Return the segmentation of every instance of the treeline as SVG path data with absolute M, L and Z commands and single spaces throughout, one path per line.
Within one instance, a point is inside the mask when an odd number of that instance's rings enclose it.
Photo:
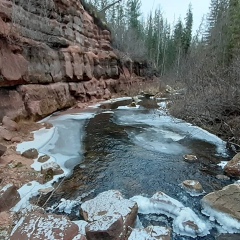
M 190 5 L 183 22 L 180 18 L 176 23 L 174 27 L 171 26 L 164 17 L 160 8 L 157 9 L 149 13 L 147 19 L 144 20 L 141 9 L 141 0 L 116 1 L 112 0 L 89 0 L 88 3 L 97 9 L 101 17 L 105 19 L 110 27 L 114 38 L 114 43 L 115 47 L 126 54 L 126 55 L 135 60 L 146 60 L 152 63 L 154 67 L 156 67 L 162 75 L 174 66 L 180 64 L 181 58 L 185 57 L 188 53 L 190 48 L 192 37 L 192 29 L 193 17 Z

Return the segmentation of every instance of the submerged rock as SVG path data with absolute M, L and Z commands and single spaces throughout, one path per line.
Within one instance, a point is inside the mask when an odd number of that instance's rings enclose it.
M 216 178 L 220 180 L 227 180 L 225 181 L 230 180 L 230 177 L 226 176 L 227 175 L 223 175 L 219 174 L 221 175 L 216 175 Z
M 181 183 L 183 184 L 181 184 L 184 189 L 192 195 L 199 195 L 203 193 L 204 192 L 203 189 L 202 185 L 200 184 L 201 183 L 195 180 L 186 180 Z
M 25 239 L 32 240 L 39 239 L 50 240 L 55 239 L 68 240 L 72 240 L 75 236 L 79 235 L 79 237 L 78 239 L 85 239 L 79 233 L 79 229 L 77 225 L 69 220 L 67 217 L 52 214 L 48 214 L 37 212 L 32 212 L 22 217 L 14 228 L 10 236 L 10 240 L 21 240 Z
M 230 233 L 236 232 L 240 232 L 240 203 L 239 205 L 240 199 L 240 185 L 238 184 L 231 184 L 231 185 L 224 187 L 222 190 L 210 193 L 203 197 L 201 201 L 202 207 L 203 208 L 202 212 L 207 215 L 210 216 L 210 220 L 215 220 L 220 224 L 222 225 L 223 229 Z
M 128 240 L 139 240 L 143 239 L 152 240 L 170 240 L 171 238 L 171 230 L 167 228 L 158 226 L 148 226 L 147 228 L 143 229 L 133 229 L 130 236 L 129 236 Z
M 224 168 L 224 170 L 228 176 L 233 177 L 240 177 L 240 153 L 238 153 L 232 158 L 233 159 L 229 161 Z
M 196 156 L 194 155 L 184 155 L 183 157 L 185 161 L 190 162 L 194 162 L 198 160 Z
M 240 238 L 240 234 L 222 234 L 215 239 L 217 240 L 239 240 Z
M 20 196 L 17 190 L 17 187 L 13 185 L 9 184 L 10 185 L 7 185 L 0 190 L 0 212 L 6 211 L 13 207 L 14 206 L 19 202 L 20 198 Z
M 86 221 L 91 223 L 86 227 L 86 231 L 87 235 L 92 236 L 90 239 L 125 239 L 129 227 L 133 227 L 135 223 L 137 216 L 138 206 L 134 201 L 130 200 L 124 199 L 122 195 L 119 191 L 110 190 L 100 194 L 95 198 L 91 200 L 84 202 L 81 206 L 81 212 L 83 216 Z M 105 237 L 100 238 L 100 235 Z M 111 238 L 106 238 L 107 235 Z M 120 236 L 120 238 L 116 237 Z

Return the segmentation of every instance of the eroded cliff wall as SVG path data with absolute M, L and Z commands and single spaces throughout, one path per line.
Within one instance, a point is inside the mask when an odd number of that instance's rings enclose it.
M 30 116 L 43 117 L 55 111 L 72 106 L 77 101 L 85 102 L 97 98 L 109 98 L 111 95 L 110 91 L 119 83 L 119 70 L 117 62 L 117 57 L 112 50 L 110 32 L 103 27 L 99 27 L 93 17 L 86 12 L 80 0 L 16 0 L 14 1 L 0 0 L 0 120 L 4 115 L 8 115 L 13 118 Z

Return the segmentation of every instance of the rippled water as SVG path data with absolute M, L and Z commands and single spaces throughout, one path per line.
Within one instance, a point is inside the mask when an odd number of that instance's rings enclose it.
M 151 196 L 159 190 L 178 200 L 200 214 L 200 206 L 199 201 L 202 197 L 192 197 L 180 187 L 180 183 L 185 180 L 198 180 L 207 193 L 220 189 L 232 182 L 215 179 L 217 174 L 223 174 L 223 170 L 216 164 L 229 158 L 225 148 L 225 143 L 215 136 L 201 129 L 169 116 L 166 111 L 152 108 L 149 102 L 143 107 L 132 108 L 126 107 L 132 100 L 125 100 L 113 103 L 108 102 L 90 110 L 91 118 L 83 120 L 73 116 L 63 117 L 53 117 L 48 120 L 58 127 L 56 139 L 51 143 L 55 146 L 47 150 L 52 141 L 42 147 L 43 153 L 60 153 L 64 157 L 70 156 L 64 167 L 73 171 L 72 175 L 63 182 L 58 188 L 48 205 L 58 202 L 61 198 L 74 199 L 80 195 L 95 189 L 89 198 L 95 197 L 98 193 L 111 189 L 119 190 L 128 198 L 137 195 Z M 163 216 L 139 216 L 145 226 L 150 223 L 154 225 L 161 223 L 168 226 L 171 221 Z M 198 156 L 199 160 L 193 164 L 183 161 L 183 154 L 193 154 Z M 215 239 L 208 236 L 200 239 Z M 189 239 L 182 237 L 178 237 L 175 239 Z M 213 229 L 212 235 L 216 234 Z M 39 203 L 46 201 L 42 199 Z

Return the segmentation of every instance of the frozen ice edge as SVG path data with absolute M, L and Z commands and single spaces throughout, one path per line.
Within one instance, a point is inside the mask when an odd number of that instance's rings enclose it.
M 95 116 L 95 113 L 81 113 L 79 114 L 71 114 L 59 116 L 46 117 L 48 118 L 41 120 L 41 122 L 48 121 L 52 123 L 53 127 L 49 129 L 43 128 L 33 132 L 34 136 L 34 140 L 22 143 L 17 145 L 17 151 L 21 153 L 28 149 L 32 148 L 36 148 L 39 152 L 39 156 L 47 154 L 51 157 L 47 162 L 51 162 L 53 161 L 57 163 L 63 169 L 64 173 L 60 175 L 55 175 L 52 180 L 44 184 L 41 184 L 35 181 L 30 182 L 22 186 L 18 191 L 20 195 L 21 199 L 16 206 L 11 209 L 14 212 L 18 212 L 23 209 L 28 209 L 32 207 L 29 201 L 32 197 L 39 195 L 39 189 L 46 189 L 52 187 L 53 184 L 63 178 L 70 175 L 72 170 L 63 165 L 68 161 L 71 156 L 66 156 L 62 154 L 55 154 L 51 155 L 48 150 L 46 153 L 43 148 L 41 152 L 41 148 L 48 146 L 51 141 L 54 145 L 56 143 L 59 136 L 58 131 L 56 124 L 60 121 L 64 121 L 69 119 L 74 120 L 72 119 L 81 120 L 86 120 L 91 118 Z M 39 163 L 36 158 L 31 166 L 35 171 L 40 171 L 42 163 Z M 72 164 L 72 169 L 74 166 Z
M 182 203 L 172 198 L 165 194 L 156 193 L 152 198 L 148 198 L 141 196 L 135 196 L 129 200 L 137 202 L 139 209 L 139 213 L 146 214 L 163 214 L 169 217 L 173 218 L 173 231 L 178 235 L 194 237 L 200 236 L 204 236 L 208 235 L 211 228 L 211 223 L 208 224 L 198 217 L 195 212 L 189 208 L 184 206 Z M 190 221 L 197 225 L 198 229 L 194 231 L 194 230 L 183 223 Z
M 240 233 L 240 221 L 237 220 L 233 218 L 229 215 L 225 213 L 220 212 L 208 206 L 207 204 L 203 203 L 202 204 L 202 213 L 209 217 L 210 221 L 214 221 L 216 220 L 221 226 L 222 227 L 217 230 L 222 233 Z

